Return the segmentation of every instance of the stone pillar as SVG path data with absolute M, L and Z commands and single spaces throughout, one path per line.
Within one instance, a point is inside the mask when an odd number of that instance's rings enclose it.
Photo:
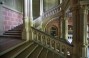
M 22 34 L 22 39 L 25 39 L 27 42 L 29 40 L 29 36 L 28 29 L 28 21 L 29 23 L 28 16 L 28 0 L 24 0 L 23 7 L 24 5 L 23 10 L 23 15 L 24 13 L 23 18 L 23 28 L 24 26 Z
M 87 25 L 88 21 L 87 23 L 88 19 L 88 7 L 89 6 L 85 5 L 82 7 L 83 9 L 82 8 L 83 12 L 83 40 L 82 53 L 82 58 L 88 58 L 87 54 L 88 52 L 87 53 L 88 49 L 88 45 L 87 34 Z
M 70 0 L 72 1 L 72 5 L 71 9 L 73 16 L 73 46 L 74 44 L 73 51 L 73 57 L 71 58 L 88 58 L 87 55 L 87 15 L 86 12 L 87 14 L 86 10 L 85 6 L 83 10 L 80 6 L 81 5 L 76 4 L 80 2 L 77 0 L 73 1 L 75 0 Z
M 25 37 L 27 41 L 32 40 L 32 37 L 31 26 L 33 26 L 33 22 L 32 24 L 33 20 L 32 9 L 32 0 L 24 0 L 24 20 L 25 22 L 24 23 L 25 25 L 22 36 L 24 39 Z
M 73 48 L 73 54 L 72 58 L 81 58 L 82 54 L 82 37 L 83 36 L 82 33 L 83 35 L 82 30 L 81 25 L 82 27 L 81 23 L 82 24 L 80 17 L 81 13 L 80 15 L 80 9 L 79 5 L 75 5 L 78 3 L 78 0 L 71 0 L 71 8 L 70 8 L 72 13 L 73 23 L 73 42 L 72 40 Z
M 32 32 L 31 27 L 33 27 L 33 0 L 29 0 L 29 10 L 28 8 L 29 12 L 29 39 L 32 40 L 34 39 L 33 30 Z
M 60 16 L 59 21 L 59 35 L 58 33 L 60 39 L 61 37 L 62 39 L 62 20 Z
M 40 16 L 42 16 L 43 12 L 43 0 L 40 0 Z
M 65 34 L 65 39 L 68 40 L 68 19 L 69 18 L 65 17 L 65 32 L 64 36 Z
M 64 0 L 60 0 L 60 5 L 63 1 Z
M 66 17 L 64 17 L 64 19 L 62 21 L 62 37 L 63 39 L 67 39 L 68 37 L 68 21 Z
M 43 29 L 42 24 L 43 22 L 42 21 L 43 9 L 43 0 L 40 0 L 40 15 L 41 19 L 40 17 L 41 24 L 40 22 L 40 29 L 42 30 Z
M 30 24 L 29 26 L 33 26 L 33 7 L 32 2 L 33 4 L 32 0 L 30 0 L 29 3 L 29 10 L 28 8 L 29 12 L 29 16 Z

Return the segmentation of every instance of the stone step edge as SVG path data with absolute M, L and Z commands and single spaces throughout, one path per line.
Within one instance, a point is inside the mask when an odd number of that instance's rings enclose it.
M 50 47 L 43 44 L 37 41 L 33 40 L 34 42 L 38 44 L 47 49 L 60 56 L 60 57 L 64 57 L 61 53 L 60 55 L 57 51 L 53 51 L 55 50 L 51 48 Z
M 21 45 L 22 45 L 28 41 L 23 41 L 23 42 L 16 45 L 0 53 L 0 57 L 1 56 L 6 53 L 7 53 L 12 50 L 16 48 Z
M 35 51 L 35 50 L 38 46 L 37 44 L 34 48 L 25 58 L 28 58 L 31 53 Z
M 27 49 L 27 48 L 33 44 L 35 44 L 33 42 L 31 43 L 24 48 L 13 56 L 10 58 L 15 58 L 17 56 L 22 52 Z
M 37 57 L 38 58 L 41 53 L 43 49 L 43 46 L 39 53 Z

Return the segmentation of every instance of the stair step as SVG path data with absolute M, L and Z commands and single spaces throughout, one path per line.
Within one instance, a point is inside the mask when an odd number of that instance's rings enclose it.
M 41 53 L 43 49 L 43 46 L 39 53 L 37 57 L 38 58 Z
M 6 34 L 22 34 L 18 32 L 14 33 L 3 33 Z
M 7 31 L 4 33 L 21 33 L 23 31 L 19 30 L 15 30 L 13 31 L 12 29 L 11 31 Z
M 48 51 L 47 56 L 47 58 L 55 58 L 57 57 L 54 57 L 54 53 L 50 51 Z
M 47 49 L 43 48 L 43 49 L 38 57 L 39 58 L 46 58 L 47 56 L 47 51 L 48 53 Z
M 54 53 L 54 58 L 64 58 L 62 57 L 61 57 L 58 55 Z
M 38 45 L 34 43 L 35 44 L 33 44 L 26 49 L 15 57 L 16 58 L 26 58 L 28 54 L 35 50 L 36 49 Z
M 21 45 L 14 49 L 2 55 L 0 58 L 11 58 L 15 56 L 19 53 L 20 53 L 25 49 L 27 48 L 25 47 L 32 45 L 34 43 L 32 42 L 28 42 L 24 43 L 23 45 Z
M 21 29 L 13 29 L 7 31 L 22 31 L 22 27 Z
M 6 33 L 3 35 L 21 35 L 21 33 Z
M 12 37 L 17 38 L 17 37 L 21 38 L 21 36 L 19 35 L 0 35 L 0 37 L 7 37 L 14 38 Z
M 45 46 L 45 45 L 40 43 L 36 41 L 33 41 L 39 45 L 41 45 L 41 46 L 49 51 L 53 52 L 55 54 L 60 58 L 64 58 L 65 57 L 61 54 L 60 54 L 52 49 L 52 48 L 47 47 L 49 46 Z M 38 56 L 38 58 L 40 57 L 41 58 L 41 56 Z M 47 57 L 46 56 L 46 58 L 47 58 Z
M 42 49 L 41 45 L 40 47 L 39 45 L 34 51 L 34 52 L 30 54 L 27 58 L 37 58 Z

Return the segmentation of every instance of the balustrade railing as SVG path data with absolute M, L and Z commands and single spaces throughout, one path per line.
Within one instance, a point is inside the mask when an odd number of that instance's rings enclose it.
M 56 13 L 60 12 L 61 10 L 61 4 L 57 5 L 59 6 L 55 6 L 55 7 L 48 10 L 44 12 L 42 18 L 46 18 L 47 17 L 55 14 Z
M 65 40 L 59 39 L 56 38 L 45 33 L 36 29 L 32 27 L 31 26 L 31 30 L 33 34 L 33 40 L 34 40 L 41 43 L 41 44 L 45 44 L 44 45 L 49 47 L 55 51 L 62 55 L 66 58 L 72 58 L 73 52 L 73 45 L 72 45 Z

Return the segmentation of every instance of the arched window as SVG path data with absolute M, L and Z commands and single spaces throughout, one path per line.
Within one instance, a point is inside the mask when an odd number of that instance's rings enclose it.
M 55 36 L 59 35 L 58 34 L 58 30 L 56 26 L 52 26 L 50 29 L 50 35 Z

